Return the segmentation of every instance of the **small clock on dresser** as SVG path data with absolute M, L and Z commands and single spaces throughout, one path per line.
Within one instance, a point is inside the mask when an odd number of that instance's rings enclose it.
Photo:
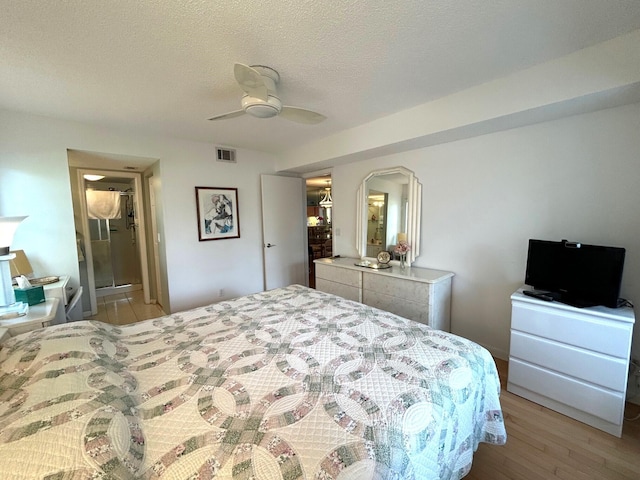
M 389 252 L 387 251 L 382 251 L 378 253 L 377 258 L 378 262 L 381 264 L 387 264 L 391 261 L 391 256 Z

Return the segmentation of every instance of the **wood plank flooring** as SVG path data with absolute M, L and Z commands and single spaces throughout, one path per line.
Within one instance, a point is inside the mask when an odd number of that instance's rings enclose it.
M 640 480 L 640 420 L 629 421 L 625 420 L 622 438 L 618 438 L 510 393 L 506 389 L 508 362 L 496 359 L 502 385 L 501 400 L 508 438 L 505 446 L 481 444 L 474 456 L 472 470 L 464 480 L 584 480 L 589 479 Z M 634 417 L 640 413 L 640 406 L 628 404 L 624 417 Z

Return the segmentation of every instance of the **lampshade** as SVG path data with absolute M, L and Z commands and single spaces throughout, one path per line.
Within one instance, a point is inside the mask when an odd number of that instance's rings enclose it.
M 24 251 L 22 250 L 13 250 L 9 253 L 15 254 L 15 258 L 14 258 L 9 261 L 10 266 L 11 278 L 23 275 L 29 277 L 33 277 L 33 269 Z
M 21 216 L 17 217 L 0 217 L 0 255 L 9 255 L 10 247 L 17 229 L 22 221 L 28 217 L 25 216 Z
M 12 285 L 9 261 L 15 258 L 15 254 L 10 254 L 10 247 L 16 230 L 22 221 L 28 217 L 22 216 L 20 217 L 0 217 L 0 316 L 5 313 L 6 307 L 15 304 L 15 296 Z

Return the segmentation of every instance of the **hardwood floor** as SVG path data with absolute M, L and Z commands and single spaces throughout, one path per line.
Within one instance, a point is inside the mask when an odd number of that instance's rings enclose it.
M 503 446 L 481 444 L 474 456 L 472 469 L 465 479 L 474 480 L 572 480 L 593 479 L 640 480 L 640 420 L 629 421 L 625 420 L 622 438 L 618 438 L 510 393 L 506 389 L 508 362 L 496 359 L 502 385 L 501 400 L 507 433 L 507 443 Z M 627 404 L 625 418 L 640 415 L 640 406 Z

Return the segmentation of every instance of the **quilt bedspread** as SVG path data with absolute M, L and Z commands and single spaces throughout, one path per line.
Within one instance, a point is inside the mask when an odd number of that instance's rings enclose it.
M 340 297 L 294 285 L 122 327 L 87 321 L 54 326 L 10 339 L 0 349 L 0 478 L 82 479 L 86 478 L 143 479 L 460 479 L 468 473 L 478 442 L 501 444 L 507 440 L 499 400 L 500 384 L 491 354 L 475 343 Z

